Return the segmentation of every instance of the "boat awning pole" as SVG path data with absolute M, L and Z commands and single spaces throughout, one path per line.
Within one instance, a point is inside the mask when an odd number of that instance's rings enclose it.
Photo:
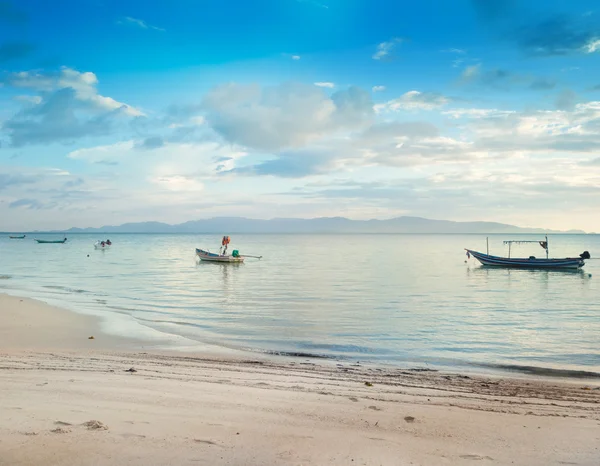
M 545 238 L 546 242 L 546 257 L 548 260 L 549 256 L 549 249 L 548 238 L 546 234 Z
M 489 255 L 489 237 L 486 237 L 486 243 L 487 251 L 487 255 Z

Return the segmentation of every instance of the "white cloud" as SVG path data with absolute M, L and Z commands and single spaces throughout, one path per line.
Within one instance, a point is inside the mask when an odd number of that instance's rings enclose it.
M 596 52 L 600 50 L 600 39 L 596 38 L 587 43 L 584 47 L 584 52 L 587 53 L 592 53 Z
M 36 105 L 42 102 L 42 97 L 40 96 L 23 95 L 19 95 L 14 97 L 15 100 L 23 102 L 30 103 Z
M 98 165 L 119 165 L 119 169 L 135 171 L 142 179 L 145 171 L 146 177 L 154 181 L 177 180 L 181 178 L 208 179 L 215 176 L 219 172 L 235 168 L 236 162 L 246 156 L 247 152 L 231 145 L 225 145 L 210 141 L 198 143 L 164 143 L 148 151 L 143 152 L 139 151 L 140 141 L 131 140 L 108 145 L 104 145 L 78 149 L 69 153 L 67 157 L 74 160 L 79 160 Z
M 308 147 L 281 152 L 276 158 L 258 164 L 241 172 L 250 175 L 268 175 L 289 178 L 301 178 L 334 173 L 359 172 L 367 168 L 412 167 L 443 163 L 464 163 L 478 156 L 473 149 L 473 143 L 441 135 L 436 127 L 430 124 L 421 122 L 410 122 L 404 123 L 394 122 L 376 124 L 361 132 L 357 132 L 345 137 L 323 139 Z
M 453 118 L 465 120 L 463 126 L 459 127 L 463 137 L 474 142 L 474 150 L 485 153 L 492 157 L 528 157 L 534 154 L 544 154 L 547 158 L 559 157 L 567 153 L 587 159 L 592 154 L 600 150 L 600 102 L 593 101 L 574 105 L 573 110 L 542 110 L 521 112 L 491 109 L 455 109 L 443 113 Z
M 455 54 L 462 55 L 466 54 L 466 51 L 462 49 L 455 48 L 452 48 L 448 49 L 442 50 L 442 52 Z
M 476 64 L 476 65 L 469 66 L 465 68 L 462 74 L 462 78 L 466 80 L 470 80 L 480 75 L 481 70 L 481 66 L 480 64 Z
M 148 29 L 160 31 L 165 33 L 165 29 L 148 24 L 146 21 L 140 19 L 129 17 L 125 17 L 117 21 L 117 24 L 124 25 L 130 25 L 138 27 L 142 29 Z
M 20 88 L 26 88 L 41 92 L 50 92 L 69 88 L 75 90 L 75 97 L 79 100 L 91 104 L 99 109 L 111 111 L 114 110 L 120 110 L 130 116 L 140 116 L 144 114 L 138 109 L 118 101 L 110 97 L 106 97 L 99 94 L 96 88 L 98 80 L 95 74 L 91 72 L 81 72 L 67 67 L 63 67 L 57 72 L 50 72 L 46 73 L 34 71 L 27 71 L 12 73 L 7 76 L 5 83 L 13 87 Z
M 314 85 L 318 87 L 327 88 L 334 88 L 335 86 L 335 84 L 331 82 L 315 82 Z
M 290 147 L 299 147 L 321 138 L 341 131 L 364 127 L 370 120 L 373 115 L 372 103 L 369 93 L 359 88 L 353 87 L 328 95 L 319 88 L 302 84 L 288 83 L 277 86 L 262 88 L 256 85 L 244 85 L 232 84 L 219 86 L 208 93 L 204 100 L 205 116 L 208 124 L 228 141 L 261 150 L 274 151 Z
M 250 202 L 253 188 L 240 179 L 232 188 L 230 177 L 221 175 L 223 169 L 232 169 L 247 154 L 238 148 L 212 142 L 193 144 L 169 144 L 150 152 L 140 152 L 133 140 L 123 143 L 79 149 L 68 154 L 71 159 L 90 163 L 81 176 L 64 170 L 23 167 L 0 167 L 0 216 L 6 220 L 3 225 L 7 229 L 66 228 L 73 226 L 100 226 L 106 224 L 160 219 L 164 221 L 174 220 L 180 222 L 206 215 L 210 208 L 213 215 L 224 214 L 222 209 L 231 203 L 231 214 L 239 214 L 240 206 Z M 103 162 L 119 162 L 116 166 L 105 166 Z M 81 169 L 76 165 L 72 165 L 74 171 Z
M 389 57 L 397 45 L 402 43 L 404 39 L 398 38 L 393 38 L 389 41 L 383 42 L 377 45 L 376 52 L 372 55 L 372 59 L 377 60 L 381 60 Z
M 374 105 L 375 112 L 379 113 L 392 111 L 393 112 L 403 110 L 432 110 L 450 103 L 450 99 L 440 94 L 423 92 L 414 90 L 405 93 L 400 97 L 381 104 Z
M 206 120 L 204 116 L 193 116 L 195 117 L 191 117 L 189 121 L 194 125 L 199 126 L 204 125 L 206 122 Z
M 69 159 L 80 160 L 95 164 L 104 164 L 109 165 L 116 162 L 135 147 L 134 141 L 126 141 L 124 142 L 119 142 L 114 144 L 91 147 L 92 148 L 83 148 L 72 151 L 66 155 Z
M 39 91 L 51 91 L 57 89 L 58 75 L 56 74 L 47 74 L 35 72 L 22 71 L 18 72 L 10 73 L 5 80 L 5 83 L 10 86 L 18 88 L 30 88 Z
M 171 175 L 167 176 L 161 176 L 150 178 L 151 182 L 161 187 L 170 191 L 183 192 L 198 192 L 204 190 L 204 184 L 193 177 L 180 175 Z
M 376 85 L 378 86 L 373 86 L 372 89 L 373 92 L 381 92 L 385 90 L 386 90 L 386 86 L 380 85 Z
M 299 150 L 294 149 L 278 153 L 276 158 L 257 164 L 242 173 L 249 175 L 268 175 L 289 178 L 300 178 L 355 172 L 363 174 L 364 170 L 406 168 L 425 171 L 444 163 L 450 167 L 467 164 L 484 169 L 494 163 L 506 163 L 508 167 L 524 166 L 540 154 L 548 161 L 561 159 L 566 152 L 574 155 L 570 163 L 577 169 L 579 163 L 586 165 L 600 174 L 600 165 L 595 162 L 595 154 L 600 148 L 600 101 L 577 105 L 573 112 L 559 111 L 518 112 L 510 110 L 468 108 L 448 110 L 440 113 L 461 121 L 459 125 L 451 125 L 451 132 L 443 134 L 433 125 L 423 122 L 401 122 L 378 123 L 364 131 L 317 140 Z M 438 95 L 423 96 L 419 93 L 409 93 L 385 107 L 390 110 L 421 108 L 432 110 L 447 101 Z M 548 169 L 557 175 L 562 169 L 556 164 Z M 510 174 L 511 180 L 516 178 L 517 172 Z M 446 185 L 454 183 L 451 179 Z
M 441 112 L 442 114 L 447 115 L 453 118 L 457 119 L 465 117 L 472 118 L 480 118 L 496 116 L 506 116 L 517 112 L 513 111 L 503 111 L 496 109 L 467 108 L 459 108 Z
M 297 61 L 301 59 L 301 56 L 299 55 L 292 55 L 291 58 L 292 60 Z

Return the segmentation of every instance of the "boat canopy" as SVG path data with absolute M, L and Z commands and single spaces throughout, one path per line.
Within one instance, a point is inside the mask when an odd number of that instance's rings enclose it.
M 504 244 L 509 246 L 509 252 L 508 256 L 510 259 L 511 248 L 513 244 L 537 243 L 546 251 L 546 258 L 549 258 L 549 251 L 548 238 L 549 237 L 545 236 L 545 241 L 533 240 L 507 240 L 503 241 Z

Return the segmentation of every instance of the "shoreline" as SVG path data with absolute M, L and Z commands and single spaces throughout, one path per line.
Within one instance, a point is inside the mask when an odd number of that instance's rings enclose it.
M 255 354 L 223 355 L 158 351 L 140 341 L 132 341 L 99 333 L 98 320 L 32 300 L 0 296 L 0 400 L 0 465 L 129 464 L 258 464 L 321 465 L 372 464 L 478 464 L 535 465 L 564 464 L 595 465 L 599 461 L 600 388 L 587 381 L 489 376 L 392 367 L 378 367 L 359 363 L 283 357 L 261 357 Z M 96 338 L 88 341 L 90 330 Z
M 151 346 L 153 342 L 136 338 L 125 338 L 108 333 L 102 329 L 102 318 L 92 315 L 75 312 L 68 309 L 54 306 L 40 300 L 0 293 L 0 343 L 2 350 L 36 350 L 40 351 L 63 350 L 72 351 L 115 350 L 119 351 L 138 350 Z
M 150 350 L 156 353 L 177 355 L 202 356 L 241 359 L 250 358 L 280 361 L 307 359 L 325 364 L 345 363 L 350 364 L 360 359 L 356 357 L 347 357 L 298 351 L 256 350 L 214 345 L 176 334 L 164 332 L 141 324 L 129 316 L 117 323 L 111 321 L 109 317 L 79 312 L 73 309 L 47 303 L 42 299 L 27 297 L 5 290 L 0 293 L 0 309 L 3 307 L 14 310 L 11 305 L 17 302 L 24 303 L 29 312 L 33 311 L 36 315 L 35 323 L 47 327 L 49 322 L 69 325 L 77 331 L 102 336 L 101 342 L 87 342 L 82 338 L 76 340 L 75 348 L 83 350 Z M 492 363 L 462 361 L 442 363 L 423 361 L 380 361 L 361 358 L 361 365 L 375 368 L 412 370 L 453 374 L 458 373 L 479 377 L 505 377 L 523 379 L 577 381 L 600 385 L 600 372 L 580 368 L 574 369 L 522 364 Z M 49 341 L 59 341 L 59 349 L 72 348 L 75 340 L 64 335 L 60 328 L 54 327 L 52 333 L 41 339 L 36 334 L 27 334 L 18 338 L 20 347 L 39 347 L 40 342 L 46 341 L 46 350 Z M 141 328 L 148 338 L 123 336 L 130 325 Z M 10 333 L 5 325 L 0 327 L 0 342 L 4 342 L 3 347 L 11 343 Z M 113 329 L 123 322 L 125 326 L 117 332 L 112 332 L 106 328 Z

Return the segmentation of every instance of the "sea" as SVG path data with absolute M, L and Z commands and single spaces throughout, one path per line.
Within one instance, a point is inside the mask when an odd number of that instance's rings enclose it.
M 57 306 L 101 317 L 104 331 L 112 334 L 154 341 L 158 347 L 188 351 L 201 349 L 242 351 L 250 355 L 259 353 L 433 369 L 446 368 L 477 371 L 515 371 L 559 375 L 600 373 L 600 259 L 600 235 L 554 235 L 549 238 L 550 257 L 574 257 L 587 250 L 592 257 L 581 271 L 510 270 L 483 267 L 473 258 L 467 258 L 464 247 L 498 255 L 507 255 L 506 235 L 316 234 L 240 234 L 232 236 L 231 250 L 263 257 L 238 265 L 197 262 L 195 247 L 217 252 L 221 243 L 218 235 L 178 234 L 69 234 L 66 244 L 37 244 L 33 238 L 58 239 L 63 235 L 33 234 L 22 240 L 0 237 L 0 292 L 39 299 Z M 536 243 L 512 245 L 512 257 L 545 257 L 545 251 Z M 94 250 L 95 240 L 109 238 L 113 244 L 109 250 Z M 541 236 L 511 235 L 509 239 L 544 240 Z

